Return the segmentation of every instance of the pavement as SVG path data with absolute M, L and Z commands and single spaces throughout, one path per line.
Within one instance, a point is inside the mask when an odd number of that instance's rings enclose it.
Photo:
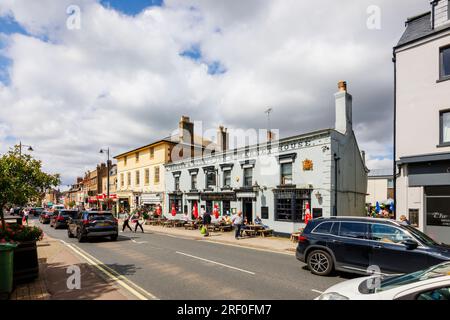
M 234 230 L 231 232 L 210 232 L 210 236 L 206 237 L 200 234 L 200 230 L 187 230 L 183 228 L 170 228 L 159 226 L 144 225 L 144 230 L 148 232 L 176 236 L 180 238 L 186 238 L 196 240 L 202 240 L 238 246 L 245 248 L 249 248 L 274 251 L 276 252 L 295 255 L 297 244 L 284 237 L 277 237 L 273 236 L 269 237 L 256 237 L 235 239 L 234 234 L 235 236 Z M 119 225 L 123 225 L 121 221 Z M 137 232 L 141 232 L 139 228 Z
M 76 238 L 68 238 L 66 230 L 55 230 L 47 225 L 41 225 L 47 236 L 59 240 L 60 244 L 69 252 L 73 252 L 98 273 L 110 280 L 110 282 L 134 299 L 147 300 L 155 299 L 172 300 L 272 300 L 284 299 L 291 300 L 313 299 L 331 286 L 348 279 L 349 275 L 339 273 L 330 277 L 320 277 L 312 275 L 302 262 L 296 261 L 293 250 L 295 244 L 284 238 L 252 238 L 235 241 L 233 233 L 217 234 L 213 233 L 211 237 L 203 237 L 198 230 L 190 230 L 145 226 L 145 233 L 126 231 L 120 234 L 116 242 L 106 239 L 92 239 L 88 242 L 79 243 Z
M 18 285 L 11 295 L 10 300 L 126 300 L 135 298 L 119 288 L 112 282 L 105 278 L 79 256 L 70 250 L 60 241 L 46 234 L 43 240 L 38 242 L 37 246 L 38 250 L 39 268 L 40 270 L 38 279 L 30 283 Z M 68 273 L 68 267 L 73 268 L 74 266 L 79 268 L 80 272 L 80 289 L 69 289 L 67 284 L 69 276 L 73 275 Z

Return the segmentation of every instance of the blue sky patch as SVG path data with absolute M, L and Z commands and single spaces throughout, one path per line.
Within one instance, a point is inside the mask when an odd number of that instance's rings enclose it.
M 199 45 L 193 45 L 191 48 L 180 53 L 181 56 L 186 57 L 195 61 L 200 61 L 202 57 L 202 53 Z
M 208 74 L 212 75 L 216 75 L 223 74 L 227 72 L 227 70 L 223 64 L 219 61 L 213 61 L 212 63 L 208 64 Z
M 8 71 L 8 67 L 11 65 L 12 61 L 12 60 L 1 55 L 1 52 L 0 54 L 0 82 L 7 86 L 10 84 L 10 77 Z
M 124 14 L 133 16 L 138 14 L 142 12 L 146 8 L 154 6 L 161 6 L 164 4 L 164 0 L 100 0 L 100 2 L 103 6 L 112 8 Z
M 9 16 L 2 16 L 4 17 L 0 17 L 0 33 L 8 34 L 19 33 L 26 34 L 26 30 L 11 17 Z

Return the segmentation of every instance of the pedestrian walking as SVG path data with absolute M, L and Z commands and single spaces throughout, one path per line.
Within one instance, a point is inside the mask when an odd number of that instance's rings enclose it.
M 143 215 L 139 212 L 137 212 L 134 216 L 133 222 L 135 223 L 135 229 L 134 231 L 136 234 L 138 227 L 141 229 L 142 233 L 144 233 L 143 225 L 144 221 Z
M 208 236 L 209 236 L 208 226 L 211 224 L 211 219 L 212 221 L 211 214 L 209 212 L 205 212 L 203 216 L 203 226 L 206 230 L 206 231 L 204 235 L 205 237 Z
M 127 227 L 131 230 L 129 231 L 133 231 L 129 224 L 130 216 L 126 210 L 125 209 L 124 218 L 122 232 L 124 232 L 126 227 Z
M 233 216 L 232 221 L 232 222 L 235 227 L 235 239 L 238 240 L 239 240 L 242 227 L 243 221 L 244 221 L 242 217 L 242 211 L 240 211 L 236 214 L 238 215 Z
M 22 224 L 26 223 L 28 226 L 28 221 L 29 213 L 28 209 L 24 209 L 23 213 Z

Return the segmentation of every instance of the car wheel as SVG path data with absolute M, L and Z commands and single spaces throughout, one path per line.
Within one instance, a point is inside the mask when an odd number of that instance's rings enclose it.
M 84 242 L 85 239 L 84 238 L 82 235 L 82 232 L 81 234 L 80 230 L 77 231 L 77 238 L 79 243 Z
M 70 238 L 74 238 L 74 236 L 71 232 L 69 228 L 68 231 L 68 237 Z
M 315 250 L 309 254 L 307 260 L 307 264 L 311 272 L 316 275 L 322 276 L 326 276 L 330 274 L 333 270 L 333 262 L 332 258 L 329 253 L 322 250 Z
M 114 235 L 110 237 L 112 241 L 117 241 L 118 237 L 118 235 Z

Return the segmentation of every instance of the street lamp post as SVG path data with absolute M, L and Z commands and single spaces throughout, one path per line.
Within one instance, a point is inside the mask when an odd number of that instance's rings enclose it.
M 109 205 L 110 193 L 110 149 L 108 148 L 106 149 L 101 149 L 100 152 L 102 154 L 106 152 L 107 154 L 107 192 L 108 210 L 110 205 L 110 203 Z
M 22 147 L 28 147 L 28 151 L 34 151 L 32 147 L 29 145 L 22 144 L 21 140 L 19 143 L 19 153 L 21 157 L 22 153 Z

